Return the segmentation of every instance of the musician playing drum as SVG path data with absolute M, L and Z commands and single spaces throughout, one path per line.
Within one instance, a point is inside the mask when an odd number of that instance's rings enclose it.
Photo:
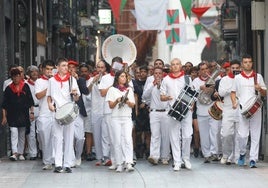
M 57 65 L 58 73 L 53 76 L 50 80 L 49 78 L 49 83 L 47 91 L 47 100 L 50 111 L 54 111 L 57 109 L 70 102 L 72 102 L 72 98 L 73 98 L 74 101 L 78 101 L 80 94 L 76 79 L 69 74 L 68 69 L 68 60 L 64 58 L 60 58 L 56 61 Z M 55 154 L 55 168 L 54 172 L 59 173 L 63 172 L 62 166 L 65 167 L 64 171 L 71 174 L 72 170 L 70 168 L 73 163 L 74 150 L 73 146 L 74 134 L 74 124 L 73 122 L 66 125 L 61 125 L 55 121 L 54 128 L 53 127 L 54 134 L 53 134 Z M 55 101 L 56 109 L 53 104 Z
M 256 73 L 253 69 L 253 64 L 252 57 L 247 54 L 242 57 L 242 62 L 241 67 L 242 65 L 243 70 L 240 74 L 235 77 L 235 83 L 232 89 L 235 93 L 239 101 L 240 105 L 238 105 L 236 100 L 233 105 L 238 108 L 240 106 L 242 112 L 247 107 L 247 103 L 254 99 L 266 96 L 267 92 L 267 89 L 264 82 L 262 75 Z M 243 166 L 245 163 L 246 148 L 249 134 L 250 134 L 251 142 L 249 157 L 250 162 L 249 164 L 251 168 L 256 168 L 256 162 L 258 159 L 260 138 L 261 132 L 262 112 L 261 107 L 248 119 L 240 114 L 239 123 L 239 130 L 238 128 L 240 151 L 240 156 L 238 161 L 238 165 Z
M 185 117 L 182 121 L 178 121 L 171 117 L 169 117 L 168 122 L 170 139 L 174 164 L 173 171 L 179 171 L 184 161 L 186 169 L 191 169 L 190 157 L 190 146 L 192 138 L 193 129 L 192 128 L 192 112 L 189 110 Z M 186 85 L 184 71 L 182 71 L 182 67 L 181 60 L 176 58 L 171 61 L 170 74 L 164 78 L 160 88 L 160 97 L 161 101 L 168 101 L 168 105 L 171 107 L 175 102 L 181 91 Z M 189 84 L 191 87 L 191 80 L 189 80 Z

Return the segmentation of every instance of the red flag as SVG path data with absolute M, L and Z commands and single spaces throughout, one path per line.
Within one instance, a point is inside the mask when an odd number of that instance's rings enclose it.
M 207 48 L 210 48 L 211 42 L 211 38 L 209 37 L 204 38 L 206 39 L 206 43 L 208 44 L 206 44 Z
M 199 20 L 200 16 L 201 18 L 203 14 L 210 8 L 212 7 L 196 7 L 191 9 L 194 14 L 196 14 L 196 15 L 198 18 Z
M 120 18 L 120 12 L 121 0 L 109 0 L 109 3 L 112 9 L 113 14 L 116 21 L 119 22 Z

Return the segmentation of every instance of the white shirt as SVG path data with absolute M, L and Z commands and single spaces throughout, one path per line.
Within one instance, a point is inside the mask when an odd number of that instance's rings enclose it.
M 210 105 L 203 104 L 202 105 L 198 99 L 196 103 L 197 109 L 197 115 L 202 116 L 209 116 L 209 115 L 208 111 L 213 104 L 214 103 L 208 104 Z M 207 82 L 202 80 L 198 77 L 194 79 L 192 83 L 193 84 L 193 88 L 198 92 L 200 93 L 201 92 L 200 87 L 200 86 L 205 85 L 205 82 Z
M 128 89 L 129 90 L 127 97 L 128 99 L 131 103 L 135 103 L 134 94 L 133 89 L 130 87 L 127 88 L 127 90 L 123 91 L 121 91 L 118 89 L 114 87 L 110 87 L 107 93 L 105 101 L 108 103 L 108 101 L 112 101 L 113 102 L 120 97 L 125 96 L 125 95 Z M 118 103 L 112 110 L 112 117 L 131 117 L 132 109 L 126 104 L 122 107 L 119 109 Z
M 39 115 L 37 116 L 43 116 L 48 117 L 52 116 L 53 112 L 50 111 L 48 107 L 47 98 L 47 96 L 45 96 L 39 100 Z M 48 88 L 49 81 L 42 78 L 40 78 L 36 80 L 35 85 L 35 96 L 38 92 L 39 93 L 43 91 Z
M 236 96 L 238 97 L 240 104 L 242 107 L 242 111 L 247 107 L 249 107 L 249 104 L 257 97 L 255 93 L 254 81 L 254 77 L 246 78 L 241 75 L 243 74 L 238 74 L 240 75 L 235 76 L 235 83 L 233 89 L 232 87 L 232 91 L 236 91 Z M 262 75 L 258 74 L 257 75 L 257 82 L 261 87 L 262 89 L 267 90 Z
M 9 79 L 5 80 L 3 84 L 3 91 L 5 91 L 6 87 L 12 83 L 12 79 L 10 77 Z
M 167 101 L 169 107 L 173 107 L 172 106 L 175 102 L 179 95 L 186 85 L 185 81 L 185 77 L 183 76 L 180 77 L 175 79 L 167 75 L 163 80 L 160 89 L 160 94 L 163 95 L 170 96 L 174 99 Z M 191 79 L 189 79 L 189 84 L 190 88 L 192 86 Z
M 30 89 L 32 97 L 34 101 L 34 105 L 39 105 L 39 100 L 36 98 L 35 93 L 35 83 L 33 86 L 32 84 L 28 82 L 28 79 L 26 82 L 28 85 Z M 34 107 L 34 115 L 36 118 L 39 114 L 39 107 Z
M 92 87 L 91 96 L 91 108 L 92 114 L 97 114 L 102 115 L 104 110 L 104 102 L 105 102 L 104 100 L 105 98 L 101 96 L 99 89 L 99 84 L 94 83 Z M 94 77 L 89 80 L 91 84 L 93 82 L 94 78 Z
M 58 81 L 53 77 L 49 79 L 49 83 L 47 92 L 47 96 L 50 96 L 55 103 L 56 104 L 56 108 L 58 108 L 69 102 L 72 102 L 71 98 L 69 85 L 69 81 L 62 82 L 62 84 L 61 86 L 61 82 Z M 73 89 L 77 90 L 77 93 L 79 97 L 80 95 L 80 91 L 76 80 L 73 76 L 72 79 L 71 91 Z
M 142 97 L 142 99 L 146 101 L 146 105 L 148 100 L 149 102 L 150 100 L 150 108 L 153 109 L 168 109 L 168 102 L 166 101 L 161 101 L 160 98 L 160 89 L 157 88 L 157 85 L 154 85 L 152 81 L 151 83 L 148 83 L 147 88 L 147 90 L 144 90 Z
M 106 89 L 111 86 L 113 85 L 114 80 L 114 76 L 111 75 L 111 74 L 107 74 L 103 76 L 98 87 L 100 89 L 98 90 Z M 103 110 L 103 114 L 111 114 L 112 112 L 107 101 L 105 101 L 104 104 Z
M 222 106 L 223 108 L 223 114 L 227 114 L 230 117 L 237 117 L 237 121 L 238 119 L 239 111 L 238 109 L 240 108 L 233 109 L 232 107 L 232 103 L 230 95 L 232 90 L 233 85 L 235 84 L 235 80 L 229 76 L 227 75 L 228 76 L 224 76 L 219 83 L 219 85 L 218 92 L 221 97 L 224 97 L 224 102 Z

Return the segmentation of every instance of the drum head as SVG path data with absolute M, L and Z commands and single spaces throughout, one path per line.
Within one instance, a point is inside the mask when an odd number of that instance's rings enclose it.
M 135 61 L 137 53 L 136 47 L 132 40 L 126 36 L 124 35 L 119 34 L 115 34 L 107 38 L 104 42 L 102 46 L 102 55 L 105 60 L 108 64 L 111 64 L 113 58 L 117 56 L 121 57 L 123 60 L 123 62 L 128 64 L 129 67 L 134 61 Z

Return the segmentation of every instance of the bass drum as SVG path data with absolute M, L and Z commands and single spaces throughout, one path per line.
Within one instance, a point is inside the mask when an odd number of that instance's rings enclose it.
M 241 113 L 245 118 L 250 119 L 257 111 L 261 109 L 263 104 L 262 100 L 258 97 L 257 96 L 254 100 L 254 98 L 248 101 L 249 102 L 245 105 L 246 106 L 242 108 Z
M 116 35 L 112 35 L 106 39 L 103 43 L 102 48 L 102 55 L 104 59 L 107 63 L 111 65 L 112 59 L 117 56 L 121 57 L 123 60 L 123 62 L 128 64 L 129 67 L 136 59 L 137 54 L 137 50 L 135 45 L 133 41 L 131 39 L 124 35 L 118 34 L 114 34 Z
M 223 103 L 219 101 L 216 101 L 210 108 L 208 111 L 211 117 L 215 119 L 216 120 L 221 120 L 222 118 L 222 109 Z

